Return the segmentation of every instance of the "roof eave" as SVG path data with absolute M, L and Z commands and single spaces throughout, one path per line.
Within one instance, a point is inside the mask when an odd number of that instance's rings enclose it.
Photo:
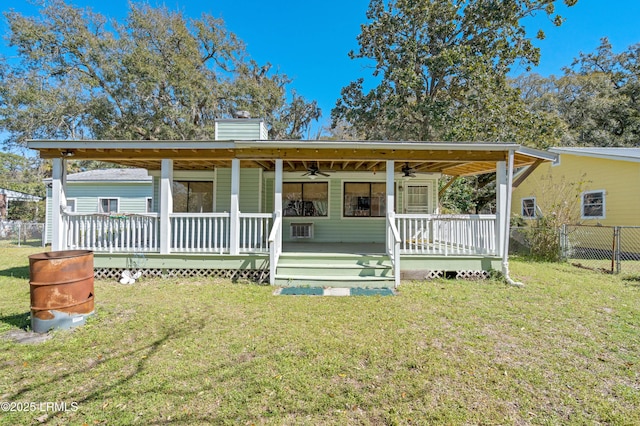
M 559 157 L 557 153 L 551 152 L 551 150 L 547 150 L 547 151 L 523 146 L 519 146 L 516 152 L 521 154 L 540 159 L 547 161 L 551 161 L 553 162 L 557 161 L 558 157 Z
M 506 151 L 519 149 L 520 145 L 513 143 L 495 143 L 483 142 L 479 143 L 439 142 L 376 141 L 338 141 L 296 140 L 242 140 L 220 141 L 160 141 L 84 140 L 80 141 L 54 140 L 28 140 L 27 147 L 33 149 L 111 149 L 115 148 L 124 149 L 214 149 L 255 148 L 284 148 L 299 147 L 319 149 L 336 149 L 345 148 L 345 144 L 350 148 L 412 150 L 461 150 L 474 151 L 491 150 Z
M 581 156 L 588 157 L 606 159 L 618 161 L 636 162 L 636 163 L 640 162 L 640 158 L 636 157 L 626 156 L 620 155 L 604 154 L 591 151 L 577 151 L 570 149 L 565 149 L 561 147 L 555 147 L 548 150 L 559 155 L 563 154 Z

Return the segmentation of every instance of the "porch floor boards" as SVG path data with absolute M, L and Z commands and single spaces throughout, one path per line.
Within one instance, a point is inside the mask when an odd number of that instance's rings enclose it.
M 287 254 L 300 253 L 308 254 L 311 253 L 319 255 L 347 254 L 360 255 L 385 255 L 385 245 L 381 243 L 334 243 L 312 242 L 284 242 L 282 251 Z
M 307 254 L 312 253 L 319 256 L 339 254 L 364 255 L 385 255 L 385 243 L 347 243 L 315 242 L 283 242 L 283 253 L 290 254 L 296 253 Z M 479 254 L 475 250 L 467 248 L 457 248 L 453 249 L 437 243 L 431 243 L 428 247 L 405 250 L 401 249 L 401 256 L 412 255 L 429 257 L 434 256 L 438 257 L 445 256 L 496 256 L 491 254 Z

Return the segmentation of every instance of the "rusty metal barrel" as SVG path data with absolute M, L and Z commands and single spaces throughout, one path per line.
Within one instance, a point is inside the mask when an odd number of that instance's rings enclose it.
M 82 325 L 86 322 L 86 318 L 94 313 L 94 271 L 93 252 L 84 250 L 67 250 L 40 253 L 29 256 L 30 270 L 31 327 L 34 332 L 45 333 L 52 329 L 66 329 Z

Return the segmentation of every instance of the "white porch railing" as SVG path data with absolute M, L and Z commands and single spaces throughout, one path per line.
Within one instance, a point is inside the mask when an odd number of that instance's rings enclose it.
M 268 239 L 274 216 L 273 213 L 239 213 L 240 224 L 239 229 L 239 248 L 240 252 L 269 252 Z
M 63 212 L 63 220 L 66 232 L 67 248 L 73 249 L 91 250 L 97 252 L 154 252 L 159 250 L 159 220 L 157 214 L 83 214 Z
M 395 241 L 397 231 L 398 243 L 397 251 L 395 244 L 386 248 L 393 261 L 400 254 L 455 255 L 498 255 L 496 245 L 496 215 L 435 215 L 397 214 L 387 220 L 396 227 L 387 226 L 388 241 Z M 63 217 L 68 248 L 90 250 L 98 252 L 159 252 L 159 216 L 155 214 L 81 214 L 64 212 Z M 230 213 L 174 213 L 170 215 L 171 229 L 171 239 L 170 252 L 228 253 L 230 248 Z M 276 223 L 273 213 L 240 213 L 238 220 L 239 252 L 244 253 L 266 253 L 271 251 L 270 231 L 277 229 L 281 234 L 282 218 Z M 274 248 L 279 255 L 282 246 Z
M 435 215 L 397 214 L 395 218 L 400 235 L 400 250 L 402 254 L 464 255 L 497 255 L 496 242 L 496 215 Z
M 63 213 L 68 249 L 84 249 L 99 252 L 159 252 L 159 216 L 154 214 L 86 214 Z M 230 248 L 230 213 L 171 213 L 170 218 L 171 227 L 170 252 L 228 253 Z M 273 222 L 273 213 L 240 213 L 238 227 L 240 252 L 269 252 L 268 234 Z
M 229 250 L 229 229 L 230 217 L 229 213 L 172 213 L 170 216 L 172 237 L 171 240 L 171 252 L 214 252 L 222 253 Z
M 282 219 L 281 214 L 277 213 L 273 222 L 273 225 L 268 239 L 270 255 L 270 284 L 274 286 L 275 281 L 277 266 L 282 249 Z

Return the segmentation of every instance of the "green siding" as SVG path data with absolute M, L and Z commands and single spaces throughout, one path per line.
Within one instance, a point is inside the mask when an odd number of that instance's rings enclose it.
M 155 212 L 159 212 L 160 208 L 159 204 L 160 196 L 160 178 L 154 175 L 153 180 L 153 211 Z
M 256 140 L 267 139 L 266 127 L 263 121 L 256 119 L 250 120 L 221 120 L 216 123 L 216 140 Z
M 256 168 L 242 168 L 240 174 L 240 185 L 239 204 L 240 212 L 249 213 L 255 213 L 260 212 L 260 177 L 263 170 Z M 228 212 L 230 208 L 231 178 L 231 169 L 227 168 L 219 168 L 217 171 L 217 180 L 215 184 L 216 196 L 216 212 Z
M 368 180 L 361 176 L 351 179 L 345 179 L 339 178 L 329 179 L 329 216 L 325 218 L 318 218 L 304 217 L 283 219 L 283 241 L 322 242 L 385 243 L 385 218 L 342 218 L 342 196 L 343 190 L 342 186 L 344 181 L 355 181 L 364 182 Z M 295 240 L 290 238 L 290 229 L 291 223 L 314 223 L 314 239 Z M 273 211 L 273 197 L 274 177 L 264 178 L 264 211 Z M 403 182 L 397 181 L 396 189 L 397 203 L 397 211 L 401 211 L 403 193 L 397 190 L 398 185 Z M 433 201 L 437 196 L 437 179 L 424 182 L 431 185 L 432 189 Z
M 93 213 L 99 211 L 99 198 L 119 198 L 119 212 L 134 213 L 142 213 L 146 212 L 146 199 L 153 196 L 153 191 L 151 181 L 147 184 L 117 183 L 104 184 L 100 183 L 80 184 L 68 183 L 67 190 L 67 198 L 76 198 L 76 212 L 81 213 Z
M 240 270 L 261 269 L 268 269 L 269 258 L 268 254 L 245 254 L 237 256 L 226 255 L 188 253 L 175 253 L 162 255 L 158 253 L 146 253 L 144 256 L 144 268 L 153 269 L 170 269 L 174 268 L 179 269 L 236 269 Z M 94 268 L 130 268 L 133 253 L 94 253 Z
M 274 208 L 274 196 L 273 198 L 274 190 L 274 179 L 263 179 L 263 212 L 273 212 Z

